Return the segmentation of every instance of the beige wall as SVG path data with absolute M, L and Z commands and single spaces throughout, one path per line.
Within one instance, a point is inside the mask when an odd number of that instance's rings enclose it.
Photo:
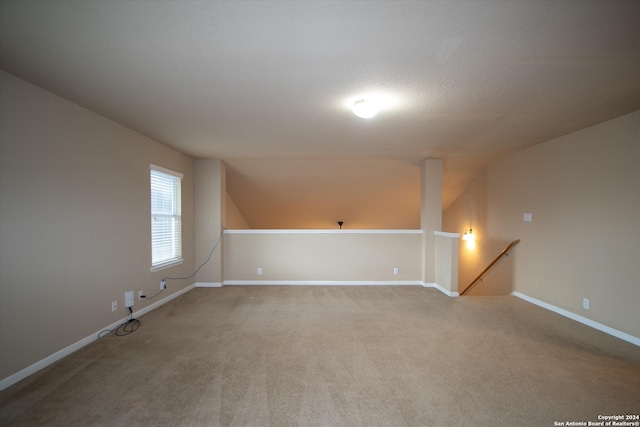
M 459 233 L 451 233 L 435 232 L 435 283 L 450 294 L 452 296 L 457 296 L 459 292 L 458 287 L 458 263 Z
M 4 378 L 92 334 L 105 326 L 125 317 L 124 292 L 143 290 L 149 295 L 159 290 L 159 281 L 167 275 L 180 276 L 193 273 L 194 262 L 193 159 L 78 106 L 5 73 L 0 72 L 0 335 L 0 378 Z M 182 265 L 154 273 L 150 273 L 150 208 L 149 167 L 151 163 L 183 173 L 183 255 L 186 260 Z M 194 283 L 192 281 L 169 281 L 166 296 Z M 151 303 L 136 299 L 134 311 Z M 119 310 L 112 314 L 111 303 L 118 300 Z
M 196 232 L 195 236 L 196 250 L 196 256 L 199 270 L 196 275 L 196 282 L 200 285 L 218 285 L 222 282 L 223 274 L 222 248 L 223 244 L 222 233 L 226 223 L 226 167 L 220 159 L 196 159 L 195 164 L 195 220 Z
M 517 232 L 512 235 L 500 233 L 489 232 L 487 226 L 489 221 L 488 214 L 488 201 L 487 174 L 485 169 L 466 190 L 447 210 L 443 216 L 443 223 L 447 230 L 455 230 L 462 235 L 467 229 L 472 228 L 476 241 L 470 244 L 464 241 L 459 241 L 459 293 L 463 292 L 485 267 L 489 265 L 500 252 L 512 241 L 520 237 Z M 484 276 L 482 281 L 478 283 L 469 291 L 468 295 L 508 295 L 514 290 L 513 261 L 517 255 L 519 249 L 517 245 L 509 251 L 509 255 L 501 258 Z M 492 218 L 494 224 L 498 227 L 504 224 L 504 217 Z M 505 213 L 494 209 L 492 215 L 501 215 Z
M 462 232 L 471 224 L 479 237 L 476 249 L 470 250 L 460 243 L 460 277 L 461 287 L 484 267 L 510 240 L 521 239 L 510 257 L 498 264 L 477 289 L 496 287 L 500 291 L 513 282 L 513 290 L 640 338 L 640 264 L 639 259 L 640 225 L 640 111 L 568 135 L 503 158 L 491 164 L 444 214 L 444 229 Z M 590 298 L 590 311 L 582 308 L 583 298 Z M 532 213 L 533 222 L 523 222 L 523 213 Z
M 421 216 L 420 225 L 423 232 L 422 253 L 422 280 L 426 283 L 436 283 L 436 268 L 435 263 L 436 241 L 435 231 L 442 231 L 442 161 L 438 159 L 424 159 L 421 166 Z
M 251 228 L 240 211 L 235 203 L 227 192 L 226 197 L 226 228 L 231 229 L 249 229 Z
M 264 231 L 256 230 L 244 232 L 228 230 L 224 236 L 225 281 L 304 281 L 308 282 L 323 281 L 404 281 L 421 282 L 421 253 L 422 235 L 418 230 L 393 233 L 345 230 L 341 232 L 336 230 L 306 232 L 302 230 L 274 230 Z M 399 275 L 393 274 L 393 267 L 398 267 Z M 260 266 L 264 274 L 258 276 L 257 271 Z

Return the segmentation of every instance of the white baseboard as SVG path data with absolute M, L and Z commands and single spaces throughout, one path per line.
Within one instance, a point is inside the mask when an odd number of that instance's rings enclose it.
M 448 290 L 436 283 L 430 283 L 422 282 L 422 286 L 427 287 L 432 287 L 437 289 L 446 295 L 450 297 L 458 297 L 460 293 L 456 292 L 453 292 Z
M 226 286 L 250 286 L 268 285 L 297 286 L 368 286 L 372 285 L 393 286 L 410 286 L 421 285 L 422 281 L 281 281 L 259 280 L 226 280 L 222 283 Z
M 222 287 L 222 283 L 216 282 L 199 282 L 195 283 L 195 285 L 196 288 L 217 288 Z
M 48 366 L 69 355 L 96 340 L 101 332 L 114 329 L 126 321 L 129 315 L 109 325 L 104 327 L 90 335 L 60 350 L 21 370 L 1 380 L 0 381 L 0 390 L 3 390 L 12 385 Z M 134 316 L 139 316 L 143 315 L 189 291 L 195 287 L 195 285 L 191 285 L 186 287 L 151 304 L 138 311 L 134 311 Z
M 287 285 L 296 286 L 374 286 L 378 285 L 383 286 L 415 286 L 432 287 L 437 289 L 449 297 L 458 297 L 460 293 L 450 291 L 435 283 L 426 283 L 418 280 L 408 281 L 280 281 L 258 280 L 225 280 L 223 283 L 224 286 L 261 286 L 278 285 L 287 286 Z
M 640 338 L 634 336 L 607 326 L 566 310 L 560 308 L 551 304 L 544 302 L 521 293 L 513 291 L 511 295 L 519 298 L 536 305 L 588 326 L 638 346 L 640 346 Z

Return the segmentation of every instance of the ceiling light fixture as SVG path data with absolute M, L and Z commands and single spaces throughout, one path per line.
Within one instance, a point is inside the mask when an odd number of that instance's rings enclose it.
M 354 103 L 352 110 L 355 115 L 361 118 L 366 119 L 374 117 L 378 112 L 378 107 L 374 103 L 369 100 L 365 99 L 360 99 Z

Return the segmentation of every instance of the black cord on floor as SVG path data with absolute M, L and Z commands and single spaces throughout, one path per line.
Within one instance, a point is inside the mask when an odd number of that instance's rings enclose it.
M 116 336 L 124 336 L 132 333 L 140 327 L 141 323 L 139 320 L 135 319 L 131 319 L 117 328 L 116 328 L 115 332 Z
M 116 336 L 124 336 L 130 334 L 139 328 L 142 323 L 138 320 L 133 318 L 133 313 L 131 307 L 128 307 L 130 313 L 127 320 L 114 329 L 105 329 L 99 333 L 98 338 L 100 338 L 110 333 L 115 331 Z M 218 246 L 222 238 L 224 231 L 224 227 L 220 233 L 216 243 L 211 250 L 207 258 L 191 275 L 184 277 L 171 277 L 163 278 L 163 281 L 170 280 L 181 280 L 188 279 L 195 276 L 203 266 L 210 261 L 214 252 Z M 147 296 L 143 295 L 140 297 L 149 300 L 155 298 L 167 289 L 166 282 L 164 288 L 152 296 Z
M 115 336 L 123 336 L 131 334 L 141 326 L 141 322 L 138 320 L 133 318 L 133 312 L 131 307 L 128 307 L 129 311 L 129 315 L 126 321 L 113 329 L 105 329 L 99 333 L 98 338 L 100 338 L 110 333 L 115 331 Z

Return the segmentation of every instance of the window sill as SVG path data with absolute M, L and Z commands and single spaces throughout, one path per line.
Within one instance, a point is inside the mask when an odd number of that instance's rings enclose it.
M 175 266 L 179 265 L 183 263 L 184 259 L 175 259 L 177 260 L 173 260 L 154 266 L 152 266 L 150 270 L 151 272 L 155 272 Z

